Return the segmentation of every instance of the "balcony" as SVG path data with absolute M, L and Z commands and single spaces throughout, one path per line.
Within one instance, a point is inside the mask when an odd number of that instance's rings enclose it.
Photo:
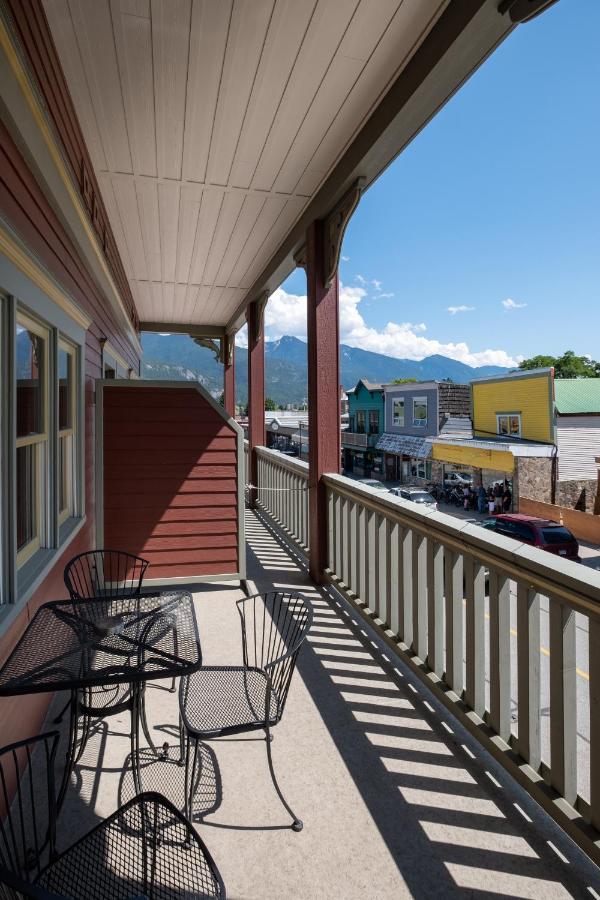
M 586 888 L 600 889 L 597 870 L 527 794 L 425 687 L 406 660 L 392 651 L 374 622 L 374 629 L 334 588 L 318 589 L 308 580 L 305 561 L 296 544 L 260 509 L 246 514 L 249 587 L 260 591 L 283 586 L 303 591 L 315 606 L 315 621 L 309 640 L 300 657 L 284 719 L 275 731 L 274 756 L 284 791 L 306 823 L 301 835 L 293 833 L 271 785 L 262 740 L 221 740 L 206 747 L 194 816 L 196 824 L 220 867 L 230 897 L 359 898 L 365 897 L 502 895 L 524 897 L 590 896 Z M 100 723 L 78 767 L 62 818 L 70 825 L 69 841 L 134 793 L 131 781 L 121 771 L 129 750 L 127 715 Z M 209 585 L 195 595 L 205 663 L 239 662 L 238 619 L 234 602 L 242 593 L 235 587 Z M 170 741 L 176 757 L 177 698 L 159 686 L 147 688 L 150 719 L 157 739 Z M 181 805 L 183 772 L 172 757 L 161 763 L 149 760 L 143 771 L 143 788 L 156 788 Z M 304 468 L 284 457 L 278 484 L 301 488 Z M 261 477 L 277 468 L 272 451 L 261 451 Z M 271 496 L 303 498 L 302 491 L 279 491 Z M 301 503 L 297 503 L 288 524 L 295 531 Z
M 342 431 L 341 436 L 342 447 L 350 447 L 363 449 L 375 447 L 381 435 L 379 433 L 371 434 Z

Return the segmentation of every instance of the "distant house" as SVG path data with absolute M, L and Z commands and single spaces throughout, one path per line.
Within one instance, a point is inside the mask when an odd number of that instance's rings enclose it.
M 558 449 L 558 467 L 557 504 L 593 513 L 598 487 L 598 464 L 595 459 L 600 458 L 600 378 L 580 378 L 576 379 L 556 379 L 554 383 L 556 416 L 556 442 Z
M 470 410 L 470 386 L 441 381 L 428 381 L 413 383 L 384 385 L 385 423 L 384 432 L 375 447 L 384 453 L 385 479 L 409 483 L 419 483 L 442 480 L 442 466 L 432 461 L 433 438 L 443 434 L 468 437 L 471 433 Z
M 383 388 L 381 384 L 372 383 L 364 379 L 360 379 L 355 387 L 347 391 L 348 403 L 348 428 L 341 433 L 343 470 L 358 476 L 383 475 L 383 460 L 381 452 L 377 451 L 376 444 L 383 431 L 384 411 Z

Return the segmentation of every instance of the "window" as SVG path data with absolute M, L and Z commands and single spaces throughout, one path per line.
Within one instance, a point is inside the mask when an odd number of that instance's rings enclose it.
M 413 401 L 413 427 L 425 427 L 427 424 L 427 397 L 415 397 Z
M 520 438 L 521 434 L 521 414 L 496 414 L 497 424 L 497 432 L 499 435 L 503 435 Z
M 404 427 L 405 421 L 405 398 L 393 399 L 393 425 L 399 427 Z
M 366 427 L 366 418 L 364 409 L 356 412 L 357 433 L 361 434 L 365 433 Z
M 76 348 L 61 339 L 58 348 L 58 511 L 60 524 L 75 513 L 75 490 L 77 466 L 76 451 L 76 421 L 77 417 L 76 396 Z
M 16 372 L 16 524 L 17 566 L 23 565 L 46 540 L 48 459 L 48 370 L 49 332 L 36 322 L 20 312 L 17 316 L 15 342 Z
M 373 435 L 379 433 L 379 410 L 369 410 L 369 434 Z
M 412 458 L 410 461 L 410 473 L 412 477 L 416 477 L 424 479 L 431 480 L 431 462 L 421 458 Z

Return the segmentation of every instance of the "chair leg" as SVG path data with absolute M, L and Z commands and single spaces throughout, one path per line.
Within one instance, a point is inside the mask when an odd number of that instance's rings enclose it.
M 199 740 L 187 733 L 186 740 L 185 763 L 184 792 L 184 811 L 188 821 L 192 822 L 193 806 L 194 788 L 198 758 L 198 752 Z M 193 744 L 193 760 L 189 759 L 192 755 L 192 742 Z
M 144 735 L 149 746 L 155 756 L 159 755 L 155 745 L 151 737 L 146 715 L 145 690 L 145 686 L 144 684 L 141 690 L 139 714 Z
M 297 832 L 301 831 L 303 827 L 303 822 L 295 814 L 287 802 L 278 784 L 274 769 L 271 746 L 272 742 L 272 738 L 269 725 L 266 726 L 266 743 L 269 768 L 273 783 L 280 800 L 287 811 L 293 820 L 292 829 Z

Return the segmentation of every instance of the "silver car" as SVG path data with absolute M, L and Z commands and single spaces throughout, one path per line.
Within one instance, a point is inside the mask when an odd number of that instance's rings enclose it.
M 438 510 L 438 505 L 434 497 L 429 493 L 423 489 L 415 488 L 396 487 L 389 490 L 392 494 L 401 498 L 424 506 L 428 509 L 434 510 Z

